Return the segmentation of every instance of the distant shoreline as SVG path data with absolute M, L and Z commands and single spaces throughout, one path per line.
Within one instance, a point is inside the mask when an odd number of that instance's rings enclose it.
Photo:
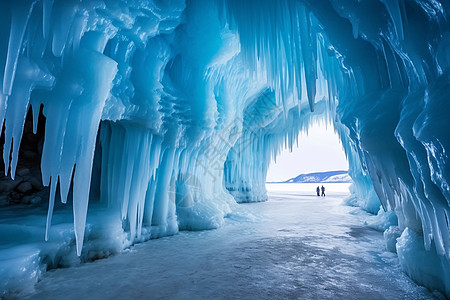
M 301 174 L 297 176 L 284 181 L 269 181 L 265 183 L 351 183 L 352 181 L 346 170 L 337 170 L 335 171 L 329 171 Z
M 338 184 L 345 183 L 353 183 L 351 182 L 288 182 L 284 181 L 286 182 L 264 182 L 267 184 L 301 184 L 329 184 L 340 183 Z

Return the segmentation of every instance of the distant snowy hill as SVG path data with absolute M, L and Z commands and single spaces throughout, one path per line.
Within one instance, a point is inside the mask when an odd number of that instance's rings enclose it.
M 301 174 L 294 178 L 284 181 L 284 183 L 344 183 L 353 181 L 349 176 L 347 171 L 341 171 L 331 171 L 312 173 L 305 174 Z

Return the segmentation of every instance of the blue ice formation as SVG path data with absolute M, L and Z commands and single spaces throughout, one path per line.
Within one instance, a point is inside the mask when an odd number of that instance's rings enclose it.
M 327 121 L 332 124 L 343 142 L 350 165 L 349 173 L 354 181 L 352 188 L 357 204 L 376 214 L 381 203 L 385 210 L 394 210 L 398 218 L 398 229 L 388 232 L 403 232 L 396 248 L 403 267 L 419 283 L 436 287 L 450 296 L 450 208 L 449 128 L 450 66 L 450 2 L 443 0 L 281 0 L 277 1 L 245 0 L 147 0 L 7 0 L 0 3 L 0 114 L 4 133 L 3 158 L 6 174 L 15 177 L 24 126 L 28 110 L 32 111 L 35 133 L 41 106 L 45 121 L 45 136 L 41 159 L 42 183 L 50 188 L 46 239 L 50 228 L 55 200 L 73 198 L 74 231 L 78 255 L 82 254 L 88 204 L 98 202 L 118 212 L 131 241 L 142 239 L 143 229 L 150 228 L 152 237 L 174 234 L 180 229 L 205 229 L 218 227 L 237 202 L 266 201 L 265 179 L 268 165 L 284 145 L 291 147 L 297 142 L 299 132 L 315 122 Z M 439 269 L 413 263 L 415 251 L 439 265 Z

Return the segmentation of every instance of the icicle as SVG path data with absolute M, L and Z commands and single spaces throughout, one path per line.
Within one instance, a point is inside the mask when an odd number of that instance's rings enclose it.
M 62 166 L 61 165 L 60 174 L 60 192 L 61 202 L 65 204 L 67 201 L 67 196 L 68 198 L 69 191 L 71 184 L 71 180 L 73 176 L 74 167 L 73 166 L 73 161 Z
M 53 34 L 52 47 L 52 51 L 53 55 L 57 57 L 61 57 L 68 41 L 69 41 L 69 35 L 72 24 L 78 8 L 77 5 L 80 2 L 76 0 L 66 0 L 62 1 L 58 1 L 57 4 L 53 5 L 52 12 L 51 16 L 55 25 L 52 29 Z
M 45 240 L 48 241 L 49 239 L 49 231 L 51 226 L 51 222 L 54 208 L 55 200 L 56 189 L 58 180 L 57 178 L 53 178 L 53 181 L 52 179 L 51 184 L 49 198 L 49 205 L 47 215 L 46 223 Z
M 5 115 L 6 113 L 8 96 L 3 94 L 0 90 L 0 122 L 1 122 L 0 126 L 1 132 L 3 132 Z M 1 86 L 1 81 L 0 83 L 0 88 Z
M 77 255 L 80 256 L 81 255 L 85 232 L 86 221 L 88 204 L 89 196 L 89 190 L 90 182 L 91 176 L 86 176 L 82 171 L 76 171 L 73 179 L 74 185 L 74 189 L 73 196 L 75 200 L 73 204 L 74 224 L 74 228 L 76 240 Z M 91 170 L 90 162 L 86 159 L 76 166 L 80 169 L 77 170 Z
M 12 93 L 8 100 L 10 101 L 6 111 L 5 132 L 5 145 L 3 153 L 3 157 L 5 165 L 5 173 L 7 176 L 9 165 L 9 159 L 11 154 L 11 177 L 14 179 L 18 158 L 19 148 L 26 117 L 28 111 L 30 94 L 35 87 L 49 87 L 53 86 L 55 78 L 49 74 L 43 71 L 32 61 L 24 57 L 21 57 L 17 67 L 17 75 Z
M 299 12 L 301 12 L 299 16 L 300 20 L 300 29 L 302 49 L 302 55 L 304 63 L 305 77 L 308 100 L 311 112 L 314 112 L 314 107 L 316 91 L 316 81 L 317 77 L 316 72 L 316 51 L 314 46 L 316 42 L 315 37 L 311 36 L 314 34 L 311 31 L 311 22 L 309 14 L 305 7 L 301 7 Z
M 51 18 L 51 16 L 53 5 L 54 0 L 43 0 L 43 25 L 42 27 L 43 31 L 43 35 L 44 39 L 47 39 L 49 37 Z
M 30 17 L 36 2 L 32 0 L 22 0 L 20 1 L 14 2 L 12 10 L 12 17 L 6 62 L 3 80 L 3 94 L 7 95 L 11 95 L 13 87 L 17 64 L 26 28 Z M 22 8 L 26 6 L 26 10 Z
M 402 14 L 400 10 L 399 0 L 382 0 L 388 11 L 391 19 L 392 20 L 395 32 L 399 40 L 404 40 L 404 33 L 402 19 Z
M 33 120 L 33 134 L 35 134 L 37 133 L 38 123 L 40 108 L 39 103 L 34 104 L 30 105 L 30 109 L 32 110 Z
M 175 153 L 173 148 L 166 148 L 162 154 L 160 165 L 158 169 L 157 178 L 157 185 L 154 204 L 153 213 L 152 223 L 158 226 L 162 226 L 161 230 L 166 231 L 168 212 L 169 214 L 169 193 L 168 195 L 171 173 L 172 167 Z

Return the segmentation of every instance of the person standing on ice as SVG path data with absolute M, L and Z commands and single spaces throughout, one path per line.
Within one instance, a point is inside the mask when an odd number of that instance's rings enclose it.
M 320 188 L 318 185 L 316 189 L 317 195 L 318 196 L 320 196 Z
M 322 184 L 321 190 L 322 192 L 322 196 L 326 197 L 325 196 L 325 188 Z

